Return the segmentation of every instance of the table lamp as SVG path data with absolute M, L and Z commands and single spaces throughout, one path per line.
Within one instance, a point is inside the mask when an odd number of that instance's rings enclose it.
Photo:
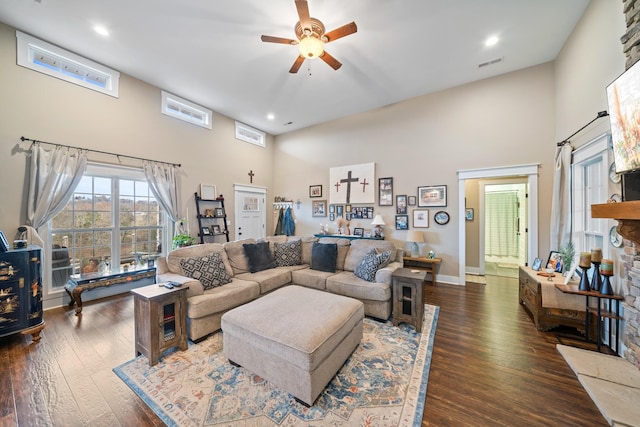
M 420 231 L 412 230 L 408 231 L 406 241 L 412 243 L 411 248 L 411 257 L 418 258 L 420 254 L 419 246 L 418 243 L 423 243 L 424 241 L 423 233 Z
M 380 214 L 376 215 L 372 223 L 370 224 L 375 225 L 374 232 L 374 237 L 377 238 L 384 238 L 383 234 L 382 229 L 385 225 L 385 223 Z

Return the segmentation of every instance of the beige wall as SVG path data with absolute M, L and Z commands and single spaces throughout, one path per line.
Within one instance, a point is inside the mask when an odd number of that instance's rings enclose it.
M 189 210 L 192 234 L 198 233 L 193 193 L 198 190 L 200 183 L 215 184 L 219 193 L 225 195 L 228 214 L 233 215 L 233 183 L 249 184 L 248 172 L 251 168 L 255 172 L 254 185 L 271 188 L 273 175 L 273 137 L 267 136 L 267 149 L 236 140 L 233 119 L 217 114 L 213 118 L 213 130 L 204 129 L 160 114 L 161 90 L 124 74 L 120 76 L 120 98 L 114 98 L 16 65 L 16 38 L 14 29 L 0 23 L 0 89 L 4 102 L 0 103 L 0 150 L 2 161 L 0 172 L 0 228 L 12 240 L 18 226 L 26 220 L 25 169 L 28 143 L 19 143 L 20 136 L 46 141 L 183 164 L 179 175 L 180 182 L 182 216 Z M 90 154 L 89 159 L 100 160 L 97 156 Z M 132 165 L 139 166 L 140 162 L 130 161 Z M 114 161 L 113 156 L 102 160 Z
M 550 202 L 544 195 L 549 193 L 552 183 L 551 171 L 554 151 L 554 120 L 553 63 L 547 63 L 516 72 L 439 92 L 277 137 L 276 144 L 274 185 L 278 192 L 303 200 L 302 208 L 298 212 L 300 234 L 314 233 L 326 219 L 311 218 L 308 185 L 322 184 L 327 192 L 330 167 L 369 162 L 376 162 L 376 177 L 394 177 L 394 194 L 416 195 L 418 185 L 448 185 L 448 206 L 444 209 L 451 215 L 451 222 L 442 226 L 433 223 L 433 214 L 440 208 L 430 208 L 430 227 L 426 229 L 424 251 L 431 249 L 444 259 L 440 271 L 443 276 L 458 277 L 458 190 L 457 170 L 537 163 L 541 163 L 540 192 L 540 222 L 542 230 L 548 230 Z M 388 225 L 386 236 L 401 248 L 407 232 L 394 230 L 395 207 L 375 207 L 375 213 L 381 213 Z M 542 245 L 548 247 L 547 231 L 541 234 Z M 370 228 L 368 223 L 361 221 L 358 225 Z
M 476 179 L 465 180 L 465 194 L 466 204 L 465 208 L 470 208 L 474 209 L 474 219 L 471 221 L 466 221 L 465 225 L 466 257 L 465 255 L 467 271 L 479 269 L 480 265 L 480 228 L 481 224 L 480 215 L 480 180 Z

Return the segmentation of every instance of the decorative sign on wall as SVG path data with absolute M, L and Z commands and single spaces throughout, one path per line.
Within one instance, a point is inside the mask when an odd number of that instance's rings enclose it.
M 374 183 L 375 177 L 375 163 L 368 163 L 355 165 L 330 168 L 329 204 L 370 204 L 375 203 L 375 187 Z

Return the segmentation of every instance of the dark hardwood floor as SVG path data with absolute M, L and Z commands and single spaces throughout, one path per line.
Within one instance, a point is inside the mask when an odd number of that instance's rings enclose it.
M 538 332 L 518 301 L 516 279 L 494 278 L 485 285 L 467 283 L 466 287 L 445 285 L 425 286 L 425 296 L 428 303 L 440 306 L 423 420 L 423 426 L 605 426 L 606 422 L 555 347 L 557 340 L 552 332 Z M 30 336 L 16 335 L 0 339 L 0 426 L 162 426 L 160 419 L 112 372 L 112 368 L 134 357 L 133 298 L 126 294 L 85 304 L 82 316 L 77 318 L 72 309 L 60 308 L 45 312 L 46 327 L 39 343 L 32 343 Z

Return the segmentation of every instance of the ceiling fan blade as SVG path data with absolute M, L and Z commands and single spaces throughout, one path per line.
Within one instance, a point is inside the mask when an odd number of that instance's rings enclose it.
M 342 64 L 328 53 L 325 50 L 322 55 L 319 56 L 320 60 L 321 59 L 335 70 L 338 70 L 342 65 Z
M 303 56 L 299 55 L 296 59 L 294 63 L 289 71 L 289 73 L 297 73 L 298 71 L 305 59 Z
M 308 4 L 306 0 L 295 0 L 295 2 L 299 18 L 300 23 L 303 30 L 312 28 L 309 11 Z
M 324 35 L 327 39 L 327 43 L 357 32 L 357 27 L 355 22 L 351 22 L 327 33 Z
M 264 42 L 276 43 L 285 44 L 289 44 L 293 45 L 297 42 L 292 39 L 283 38 L 265 35 L 261 35 L 261 40 Z

